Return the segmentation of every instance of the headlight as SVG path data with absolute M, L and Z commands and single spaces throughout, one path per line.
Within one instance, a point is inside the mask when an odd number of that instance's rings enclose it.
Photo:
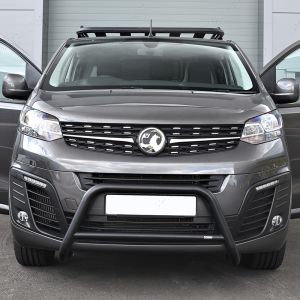
M 20 120 L 19 129 L 23 134 L 40 139 L 48 141 L 52 141 L 57 139 L 62 138 L 62 134 L 59 122 L 57 118 L 46 113 L 37 110 L 31 109 L 25 109 L 20 116 Z
M 248 143 L 253 144 L 257 144 L 262 143 L 276 139 L 281 136 L 282 124 L 282 120 L 281 115 L 276 111 L 272 112 L 258 116 L 246 122 L 242 135 L 241 140 Z

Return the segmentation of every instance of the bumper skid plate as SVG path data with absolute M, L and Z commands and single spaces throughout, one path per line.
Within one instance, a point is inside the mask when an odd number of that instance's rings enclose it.
M 65 261 L 70 257 L 70 253 L 72 249 L 74 238 L 87 238 L 92 237 L 101 240 L 101 238 L 107 238 L 106 234 L 96 233 L 89 233 L 77 232 L 86 215 L 90 205 L 95 197 L 101 194 L 114 193 L 156 194 L 165 195 L 172 193 L 176 193 L 184 195 L 188 194 L 189 195 L 194 194 L 207 202 L 214 217 L 221 234 L 209 236 L 209 240 L 212 242 L 224 242 L 227 251 L 234 263 L 238 265 L 240 262 L 240 255 L 220 206 L 214 194 L 204 188 L 192 185 L 178 186 L 172 184 L 159 186 L 157 185 L 144 185 L 128 184 L 124 185 L 120 184 L 100 184 L 91 188 L 85 193 L 64 237 L 58 252 L 58 257 L 60 261 Z M 160 239 L 163 241 L 169 240 L 176 241 L 176 239 L 182 238 L 182 236 L 160 234 L 150 235 L 143 236 L 144 240 L 151 239 Z M 188 235 L 183 238 L 198 240 L 206 240 L 207 242 L 208 237 L 204 235 Z M 122 234 L 121 238 L 124 240 L 128 239 L 139 239 L 141 234 Z

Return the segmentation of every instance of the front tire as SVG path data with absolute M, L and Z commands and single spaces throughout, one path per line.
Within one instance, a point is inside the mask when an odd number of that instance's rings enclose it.
M 27 247 L 21 245 L 16 241 L 14 241 L 14 248 L 15 256 L 19 264 L 23 265 L 24 266 L 48 266 L 52 264 L 54 260 L 54 256 L 55 252 L 46 250 L 38 249 Z
M 285 243 L 284 245 L 281 249 L 277 251 L 267 252 L 256 253 L 246 254 L 242 255 L 242 263 L 247 267 L 251 269 L 272 270 L 274 270 L 280 267 L 283 261 L 285 253 L 286 245 Z

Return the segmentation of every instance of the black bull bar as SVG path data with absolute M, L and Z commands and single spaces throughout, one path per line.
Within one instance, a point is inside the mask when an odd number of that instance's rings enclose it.
M 235 264 L 240 264 L 240 255 L 233 238 L 218 201 L 212 192 L 204 188 L 193 185 L 183 185 L 166 184 L 160 186 L 151 184 L 147 185 L 129 184 L 100 184 L 92 187 L 85 193 L 80 203 L 64 237 L 59 249 L 58 255 L 59 261 L 65 261 L 70 255 L 72 248 L 74 238 L 85 235 L 97 238 L 101 241 L 101 237 L 103 238 L 108 235 L 105 233 L 83 233 L 77 232 L 86 215 L 90 205 L 95 197 L 101 194 L 112 193 L 123 193 L 146 194 L 158 194 L 162 195 L 166 194 L 192 194 L 199 197 L 209 205 L 211 212 L 215 219 L 216 223 L 221 235 L 213 235 L 208 238 L 212 241 L 224 242 L 227 251 Z M 176 235 L 154 234 L 150 234 L 151 238 L 157 238 L 163 241 L 169 238 L 176 239 Z M 130 233 L 126 234 L 123 238 L 137 238 L 142 236 L 140 234 Z M 200 235 L 194 235 L 190 238 L 195 238 L 198 240 L 205 240 L 208 236 Z M 148 239 L 150 235 L 146 234 L 141 237 Z

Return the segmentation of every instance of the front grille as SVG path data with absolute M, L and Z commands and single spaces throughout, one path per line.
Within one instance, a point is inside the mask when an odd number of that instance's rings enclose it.
M 265 226 L 269 215 L 273 200 L 274 196 L 275 188 L 270 188 L 263 191 L 258 192 L 254 197 L 251 202 L 248 208 L 242 224 L 238 235 L 238 239 L 240 240 L 252 237 L 261 233 Z
M 49 195 L 45 190 L 28 183 L 26 183 L 27 193 L 29 202 L 36 226 L 41 230 L 50 233 L 56 232 L 61 232 L 58 219 L 57 218 L 54 207 Z
M 158 128 L 165 134 L 167 141 L 166 148 L 158 155 L 175 155 L 209 153 L 233 149 L 237 146 L 243 129 L 243 125 L 180 125 L 176 126 L 168 125 L 144 125 L 104 124 L 86 123 L 62 122 L 61 127 L 65 142 L 70 146 L 81 149 L 100 152 L 133 155 L 144 155 L 136 143 L 139 132 L 148 127 L 154 127 Z M 198 139 L 206 139 L 201 141 Z M 187 139 L 189 141 L 182 141 Z
M 160 184 L 193 185 L 197 185 L 208 189 L 214 193 L 219 191 L 223 182 L 225 178 L 225 175 L 185 175 L 165 174 L 161 175 L 143 174 L 120 174 L 98 173 L 77 173 L 81 184 L 81 187 L 85 190 L 87 190 L 93 186 L 98 184 L 105 183 L 112 183 L 137 184 L 141 185 L 148 184 Z
M 92 220 L 92 217 L 86 218 L 82 223 L 79 230 L 83 232 L 91 232 L 114 233 L 127 233 L 156 234 L 184 234 L 207 235 L 213 235 L 218 234 L 215 222 L 194 222 L 194 218 L 186 217 L 143 217 L 121 216 L 108 216 L 106 221 L 102 221 Z M 74 215 L 71 213 L 66 213 L 67 224 L 70 224 Z

